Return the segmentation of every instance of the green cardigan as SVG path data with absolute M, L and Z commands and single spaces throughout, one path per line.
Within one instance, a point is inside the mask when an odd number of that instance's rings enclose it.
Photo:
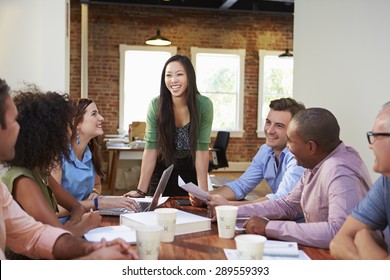
M 197 150 L 201 150 L 206 151 L 209 149 L 211 131 L 213 119 L 213 105 L 211 100 L 207 97 L 203 95 L 197 94 L 197 99 L 199 119 L 199 124 L 197 144 Z M 157 115 L 159 100 L 159 96 L 153 99 L 150 103 L 147 116 L 146 123 L 146 129 L 145 136 L 146 144 L 145 149 L 157 149 L 157 141 L 158 137 L 157 126 Z

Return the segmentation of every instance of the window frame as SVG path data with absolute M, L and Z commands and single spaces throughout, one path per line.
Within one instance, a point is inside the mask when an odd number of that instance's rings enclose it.
M 125 95 L 124 82 L 125 76 L 124 78 L 125 72 L 125 54 L 127 50 L 136 51 L 151 51 L 166 52 L 170 52 L 171 56 L 176 55 L 177 51 L 177 46 L 158 47 L 160 46 L 145 46 L 133 45 L 119 44 L 120 60 L 120 67 L 119 90 L 119 111 L 118 134 L 126 134 L 128 130 L 128 127 L 125 127 L 124 120 L 124 114 L 125 110 L 124 105 Z
M 237 109 L 237 116 L 236 114 L 237 128 L 234 130 L 230 130 L 230 137 L 243 137 L 244 133 L 243 125 L 244 113 L 244 93 L 245 85 L 244 87 L 245 77 L 245 67 L 246 49 L 229 49 L 207 48 L 191 47 L 191 60 L 196 72 L 196 56 L 198 53 L 217 54 L 234 54 L 240 56 L 240 72 L 239 83 L 240 83 L 238 92 L 237 105 L 236 103 Z M 212 130 L 211 135 L 212 137 L 216 137 L 217 131 Z
M 264 92 L 263 94 L 264 70 L 264 57 L 267 56 L 278 56 L 285 52 L 283 51 L 273 51 L 261 49 L 258 51 L 259 59 L 259 65 L 258 86 L 258 110 L 257 117 L 257 137 L 260 138 L 265 138 L 263 122 L 262 115 L 263 102 L 263 98 Z M 291 98 L 293 96 L 293 92 L 292 94 Z

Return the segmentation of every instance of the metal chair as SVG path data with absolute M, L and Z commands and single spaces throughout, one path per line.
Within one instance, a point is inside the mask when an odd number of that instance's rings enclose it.
M 211 159 L 209 162 L 209 166 L 208 170 L 209 172 L 220 168 L 229 167 L 226 153 L 230 137 L 230 132 L 226 131 L 218 131 L 214 144 L 213 148 L 210 149 L 211 155 Z

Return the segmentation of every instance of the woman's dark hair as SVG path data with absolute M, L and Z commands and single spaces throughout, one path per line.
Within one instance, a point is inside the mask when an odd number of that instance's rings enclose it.
M 10 89 L 5 80 L 0 79 L 0 124 L 2 129 L 6 129 L 7 127 L 6 128 L 5 114 L 7 110 L 6 109 L 6 101 L 9 96 Z
M 168 59 L 163 68 L 161 79 L 160 96 L 157 118 L 159 154 L 162 160 L 167 166 L 175 162 L 175 120 L 173 108 L 173 102 L 171 93 L 165 83 L 165 74 L 168 64 L 176 61 L 181 63 L 185 69 L 188 80 L 188 86 L 186 94 L 186 101 L 190 116 L 190 145 L 193 161 L 195 161 L 195 156 L 197 140 L 198 126 L 199 121 L 198 118 L 198 109 L 196 99 L 196 95 L 200 93 L 197 88 L 195 71 L 191 62 L 188 57 L 180 55 L 175 55 Z
M 63 154 L 69 160 L 69 151 L 68 144 L 69 128 L 72 128 L 73 107 L 67 94 L 63 95 L 55 92 L 41 92 L 36 86 L 29 86 L 28 90 L 17 91 L 13 99 L 18 111 L 18 115 L 17 120 L 20 125 L 20 132 L 15 147 L 15 156 L 13 160 L 6 162 L 7 165 L 24 167 L 30 169 L 36 168 L 49 174 L 52 169 L 57 166 Z
M 83 122 L 85 113 L 87 108 L 90 104 L 94 102 L 93 100 L 85 98 L 81 98 L 81 99 L 76 100 L 73 102 L 75 107 L 75 114 L 73 119 L 73 123 L 71 140 L 72 144 L 76 139 L 77 135 L 77 125 Z M 103 178 L 104 174 L 102 170 L 102 158 L 100 154 L 99 147 L 97 140 L 97 136 L 89 141 L 88 145 L 91 151 L 92 155 L 92 160 L 96 173 Z

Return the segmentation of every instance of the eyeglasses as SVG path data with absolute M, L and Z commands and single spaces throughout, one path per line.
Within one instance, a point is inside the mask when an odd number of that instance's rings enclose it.
M 374 140 L 375 142 L 375 137 L 381 136 L 385 136 L 390 137 L 390 133 L 379 133 L 373 132 L 369 131 L 371 132 L 367 132 L 367 137 L 369 144 L 373 144 Z

